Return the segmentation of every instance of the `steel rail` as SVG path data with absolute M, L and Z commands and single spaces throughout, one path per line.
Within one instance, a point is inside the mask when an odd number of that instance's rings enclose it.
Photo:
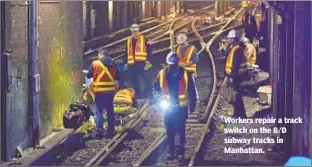
M 211 106 L 211 111 L 208 117 L 208 119 L 205 125 L 205 127 L 203 131 L 202 132 L 200 140 L 198 143 L 197 147 L 196 147 L 193 155 L 188 165 L 189 166 L 193 166 L 194 163 L 202 145 L 204 142 L 205 137 L 210 131 L 210 129 L 209 128 L 212 122 L 212 118 L 213 118 L 217 110 L 217 106 L 218 106 L 220 100 L 220 96 L 219 92 L 216 93 L 217 76 L 216 71 L 214 60 L 212 55 L 210 51 L 210 48 L 215 39 L 225 32 L 231 29 L 233 28 L 231 28 L 225 29 L 225 27 L 231 23 L 244 9 L 245 8 L 241 8 L 228 22 L 228 23 L 223 26 L 207 44 L 204 44 L 207 46 L 206 49 L 212 59 L 212 64 L 214 68 L 213 72 L 214 76 L 214 81 L 213 85 L 214 89 L 211 94 L 210 97 L 209 101 L 213 101 L 214 98 L 214 102 L 212 108 Z M 206 115 L 210 108 L 211 103 L 208 103 L 207 106 L 205 113 Z M 225 77 L 223 80 L 222 85 L 226 83 L 227 82 L 227 78 Z M 258 7 L 256 6 L 253 11 L 253 15 Z M 217 94 L 217 96 L 216 97 L 213 95 Z
M 103 159 L 107 157 L 112 150 L 128 135 L 128 133 L 127 131 L 123 131 L 112 138 L 112 140 L 108 143 L 87 163 L 83 166 L 99 166 Z M 147 102 L 146 102 L 141 109 L 136 117 L 137 118 L 135 118 L 126 124 L 125 128 L 132 128 L 136 126 L 141 120 L 145 113 L 147 113 L 147 111 L 149 103 Z
M 167 137 L 165 133 L 163 133 L 158 137 L 156 138 L 149 148 L 145 150 L 139 159 L 135 162 L 133 166 L 140 166 L 155 150 L 157 148 L 167 139 Z M 165 48 L 158 51 L 159 52 L 170 49 L 174 49 L 174 31 L 171 31 L 170 36 L 170 43 L 171 47 Z M 203 30 L 210 29 L 216 27 L 217 27 L 224 24 L 225 23 L 219 23 L 212 25 L 207 28 L 201 30 Z M 204 131 L 206 131 L 206 126 L 205 126 L 202 128 L 199 129 L 201 130 L 204 128 L 203 132 Z M 198 40 L 199 39 L 194 38 L 196 39 L 191 40 L 187 41 L 189 42 Z M 202 43 L 204 43 L 203 39 L 201 37 L 199 40 Z M 170 29 L 173 29 L 174 21 L 170 27 Z M 193 32 L 189 32 L 188 34 L 193 33 L 197 34 L 196 33 L 194 30 Z M 192 124 L 191 123 L 189 124 L 186 125 L 191 127 Z M 214 33 L 211 33 L 207 36 L 210 36 Z M 194 21 L 192 23 L 194 23 L 195 19 Z M 193 25 L 195 24 L 191 24 Z M 197 124 L 196 126 L 198 126 Z
M 100 40 L 104 38 L 108 38 L 116 35 L 120 33 L 123 33 L 130 30 L 130 27 L 126 27 L 128 28 L 121 29 L 109 34 L 106 34 L 101 36 L 95 37 L 89 40 L 85 41 L 83 41 L 83 45 L 88 45 L 88 43 L 90 43 L 94 42 L 98 40 Z M 159 18 L 155 18 L 150 20 L 149 20 L 145 22 L 139 24 L 139 26 L 144 26 L 150 24 L 154 22 L 156 22 L 160 21 Z M 141 21 L 143 21 L 142 19 Z
M 193 12 L 194 13 L 189 13 L 181 16 L 172 20 L 162 23 L 149 29 L 143 31 L 140 33 L 145 34 L 147 32 L 151 31 L 158 28 L 162 26 L 170 23 L 180 19 L 189 15 L 192 14 L 196 13 L 209 8 L 213 7 L 213 5 L 208 5 L 210 6 L 207 6 L 203 8 Z M 86 56 L 92 53 L 96 52 L 100 49 L 107 48 L 113 46 L 117 44 L 125 41 L 129 36 L 125 38 L 119 40 L 103 46 L 95 49 L 90 50 L 84 53 L 83 56 Z M 170 31 L 165 32 L 168 34 L 169 32 Z

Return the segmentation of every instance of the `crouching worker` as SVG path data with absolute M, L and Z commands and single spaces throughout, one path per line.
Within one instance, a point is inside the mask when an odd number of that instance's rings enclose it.
M 122 126 L 127 123 L 130 119 L 132 119 L 135 114 L 137 106 L 137 102 L 135 100 L 135 93 L 134 89 L 130 88 L 124 88 L 126 89 L 122 89 L 117 92 L 114 97 L 114 111 L 116 120 L 117 130 L 122 130 Z
M 190 88 L 195 86 L 193 80 L 189 80 L 188 77 L 189 77 L 186 71 L 183 67 L 179 66 L 179 57 L 175 52 L 171 52 L 167 55 L 166 60 L 168 66 L 160 71 L 157 76 L 156 80 L 154 84 L 154 95 L 158 105 L 160 105 L 161 109 L 164 113 L 164 122 L 166 130 L 168 140 L 169 152 L 168 158 L 171 159 L 175 158 L 177 154 L 177 158 L 181 163 L 184 159 L 185 146 L 186 138 L 185 133 L 186 129 L 186 121 L 188 117 L 188 98 L 196 98 L 196 96 L 192 97 L 188 97 L 187 93 Z M 176 146 L 174 138 L 176 133 L 178 133 L 180 141 Z
M 135 93 L 134 89 L 130 88 L 125 88 L 127 89 L 122 89 L 117 92 L 114 97 L 114 110 L 115 114 L 117 114 L 121 116 L 125 116 L 131 113 L 135 112 L 135 111 L 132 107 L 136 108 L 137 106 L 137 104 L 135 100 Z

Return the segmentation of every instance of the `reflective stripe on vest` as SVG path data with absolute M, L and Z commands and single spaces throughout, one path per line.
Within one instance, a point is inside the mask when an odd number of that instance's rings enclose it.
M 145 39 L 143 35 L 139 35 L 139 37 L 137 38 L 135 50 L 135 55 L 133 52 L 132 41 L 132 37 L 129 37 L 127 41 L 128 60 L 128 64 L 131 65 L 135 63 L 135 61 L 139 62 L 142 61 L 146 61 L 147 57 L 147 51 L 145 43 Z
M 179 82 L 178 92 L 179 94 L 179 103 L 181 107 L 183 106 L 187 106 L 188 104 L 187 96 L 186 96 L 188 84 L 188 78 L 187 73 L 185 70 L 183 76 Z M 169 100 L 170 99 L 169 92 L 168 82 L 166 78 L 165 69 L 162 69 L 159 73 L 159 79 L 161 91 L 164 96 Z
M 93 101 L 95 101 L 95 97 L 93 91 L 93 83 L 88 86 L 88 91 L 90 95 L 91 96 Z
M 241 47 L 238 45 L 237 45 L 232 48 L 231 49 L 228 54 L 226 61 L 225 70 L 226 74 L 230 75 L 232 72 L 233 60 L 234 56 L 234 52 Z M 246 63 L 241 63 L 241 65 L 239 71 L 239 72 L 243 72 L 247 70 L 247 66 L 243 64 L 245 64 Z
M 116 89 L 116 85 L 115 80 L 110 72 L 107 67 L 106 68 L 100 60 L 97 60 L 93 62 L 93 67 L 97 68 L 101 68 L 101 71 L 99 75 L 98 76 L 94 76 L 93 88 L 93 92 L 108 92 L 115 91 Z M 102 81 L 105 74 L 109 79 L 109 81 Z
M 195 49 L 196 48 L 192 45 L 190 45 L 184 54 L 184 55 L 181 54 L 181 50 L 182 48 L 180 45 L 177 49 L 177 53 L 180 59 L 180 60 L 179 64 L 183 63 L 187 63 L 191 62 L 191 60 L 193 53 Z M 185 67 L 185 70 L 189 72 L 193 72 L 196 73 L 196 64 L 193 64 L 187 67 Z
M 134 94 L 135 93 L 133 89 L 129 88 L 130 89 L 124 89 L 117 92 L 114 98 L 114 102 L 117 102 L 129 104 L 133 104 L 133 100 Z

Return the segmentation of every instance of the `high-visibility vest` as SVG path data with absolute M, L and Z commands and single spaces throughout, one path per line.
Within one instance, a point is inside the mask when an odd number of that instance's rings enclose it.
M 233 62 L 234 56 L 235 51 L 242 48 L 238 45 L 234 46 L 233 46 L 230 50 L 226 59 L 225 72 L 226 74 L 231 75 L 232 71 Z M 239 73 L 243 73 L 247 71 L 248 67 L 248 64 L 246 62 L 245 56 L 243 56 L 242 62 L 241 62 L 239 70 Z
M 248 65 L 254 65 L 256 64 L 256 60 L 257 54 L 256 49 L 253 44 L 249 43 L 248 43 L 244 51 L 245 55 L 245 56 L 247 60 Z
M 242 1 L 241 3 L 243 8 L 249 7 L 248 6 L 248 5 L 247 1 Z
M 87 87 L 87 88 L 83 94 L 82 99 L 84 101 L 90 103 L 94 103 L 95 99 L 95 98 L 92 88 L 93 90 L 93 82 L 91 85 L 90 83 Z
M 135 53 L 133 53 L 132 41 L 132 37 L 129 37 L 127 41 L 128 60 L 128 64 L 131 65 L 132 65 L 136 62 L 140 62 L 148 60 L 147 59 L 147 49 L 145 43 L 145 39 L 143 35 L 139 35 L 136 42 Z
M 115 80 L 116 76 L 116 71 L 115 67 L 109 69 L 100 61 L 102 60 L 96 60 L 92 63 L 93 67 L 93 92 L 114 92 L 116 89 L 116 84 Z
M 132 89 L 130 88 L 126 88 L 128 89 L 123 89 L 117 92 L 114 97 L 114 103 L 123 103 L 131 105 L 133 104 L 133 102 L 135 91 Z
M 189 63 L 191 60 L 191 58 L 195 49 L 195 46 L 191 45 L 188 48 L 184 54 L 184 55 L 181 54 L 181 50 L 182 48 L 180 44 L 177 49 L 177 53 L 180 59 L 179 64 L 185 63 Z M 193 64 L 187 67 L 185 67 L 185 70 L 189 72 L 194 72 L 195 74 L 197 70 L 196 65 L 197 64 Z
M 188 76 L 186 71 L 184 71 L 183 77 L 180 79 L 178 88 L 179 100 L 179 104 L 182 108 L 183 107 L 188 105 L 187 94 L 188 80 Z M 158 75 L 159 79 L 160 89 L 161 87 L 161 92 L 164 97 L 165 98 L 169 100 L 170 99 L 169 92 L 168 82 L 166 78 L 166 69 L 162 69 L 159 73 Z

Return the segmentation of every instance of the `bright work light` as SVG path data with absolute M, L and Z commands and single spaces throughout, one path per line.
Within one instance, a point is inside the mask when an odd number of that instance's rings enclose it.
M 164 109 L 168 109 L 170 105 L 170 103 L 166 100 L 161 100 L 160 105 L 161 108 Z

